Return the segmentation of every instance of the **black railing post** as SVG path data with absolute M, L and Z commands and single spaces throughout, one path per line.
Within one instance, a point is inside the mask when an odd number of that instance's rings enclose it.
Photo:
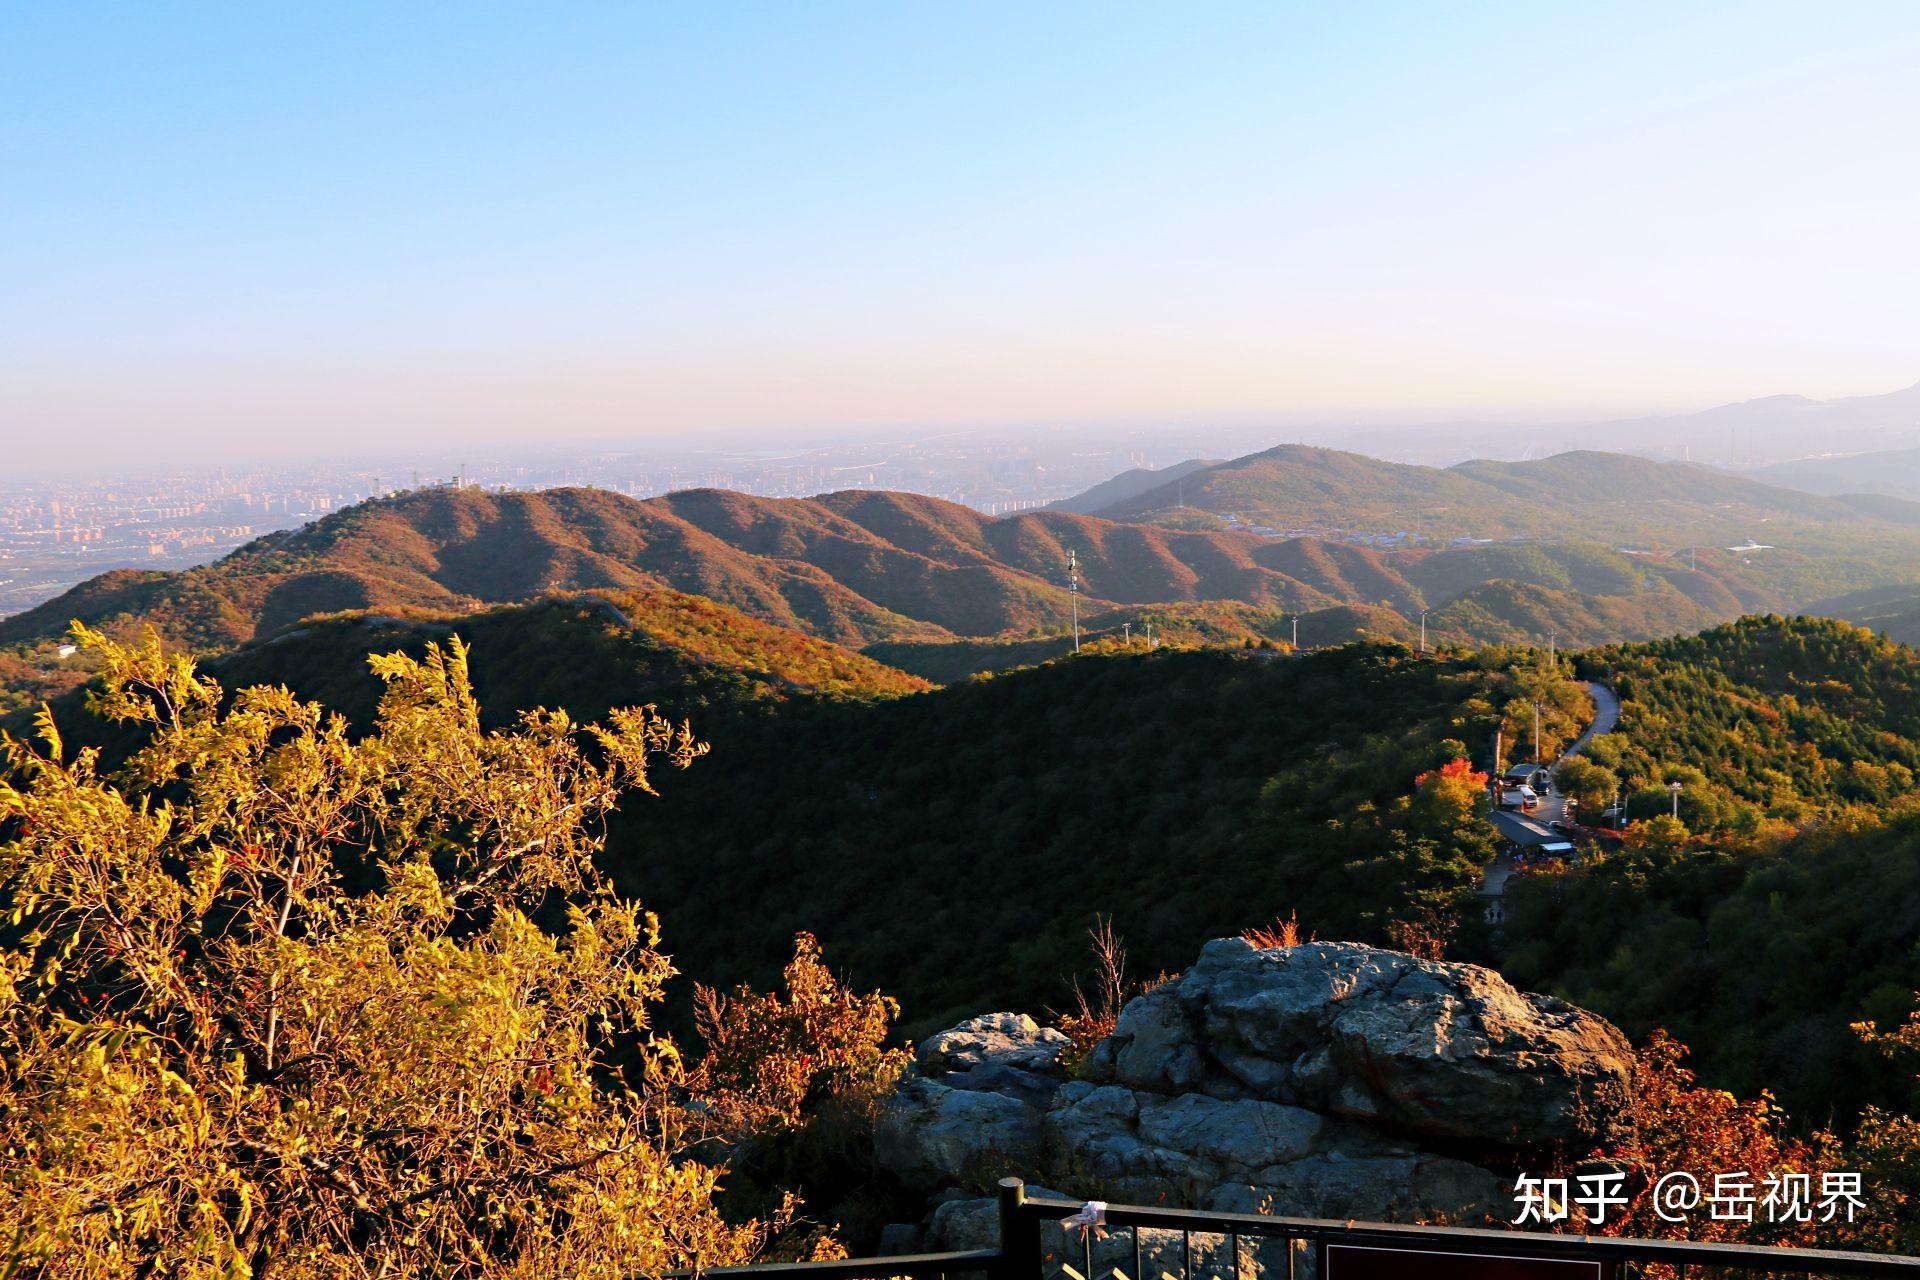
M 1044 1270 L 1039 1235 L 1039 1219 L 1026 1211 L 1026 1187 L 1020 1178 L 1005 1178 L 999 1182 L 999 1212 L 1000 1258 L 993 1280 L 1041 1280 Z

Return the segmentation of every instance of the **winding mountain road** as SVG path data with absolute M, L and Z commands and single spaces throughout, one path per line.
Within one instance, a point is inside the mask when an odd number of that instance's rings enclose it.
M 1526 815 L 1495 808 L 1493 823 L 1505 838 L 1521 845 L 1535 845 L 1562 840 L 1564 836 L 1552 830 L 1550 824 L 1565 817 L 1565 797 L 1555 784 L 1541 800 L 1541 806 L 1535 813 Z M 1613 731 L 1619 720 L 1621 704 L 1612 690 L 1597 682 L 1587 682 L 1587 688 L 1595 703 L 1595 717 L 1587 728 L 1557 759 L 1554 766 L 1585 751 L 1595 737 Z M 1511 855 L 1502 852 L 1487 865 L 1479 892 L 1482 897 L 1499 899 L 1515 867 Z M 1490 906 L 1490 914 L 1497 910 Z

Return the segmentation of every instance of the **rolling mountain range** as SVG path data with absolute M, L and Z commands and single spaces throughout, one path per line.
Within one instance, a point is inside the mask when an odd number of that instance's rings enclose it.
M 1232 601 L 1291 612 L 1362 603 L 1416 613 L 1494 578 L 1512 577 L 1586 593 L 1678 592 L 1711 612 L 1735 612 L 1752 592 L 1739 582 L 1581 544 L 1486 546 L 1395 554 L 1312 537 L 1280 540 L 1231 531 L 1181 531 L 1061 513 L 1028 513 L 996 520 L 955 504 L 909 494 L 857 491 L 781 501 L 712 490 L 687 491 L 643 502 L 601 491 L 562 489 L 531 493 L 430 490 L 362 504 L 297 530 L 260 539 L 211 565 L 175 573 L 120 572 L 101 576 L 34 610 L 0 621 L 0 645 L 58 634 L 74 616 L 94 624 L 146 621 L 194 648 L 219 649 L 270 633 L 316 613 L 401 606 L 452 611 L 525 600 L 559 591 L 668 585 L 843 644 L 991 636 L 1062 626 L 1072 610 L 1064 575 L 1069 549 L 1078 557 L 1083 610 L 1184 601 Z
M 886 660 L 929 675 L 1007 665 L 1057 651 L 1076 606 L 1064 574 L 1070 551 L 1079 562 L 1079 614 L 1094 638 L 1155 622 L 1166 638 L 1201 644 L 1290 640 L 1299 615 L 1304 643 L 1331 643 L 1365 634 L 1411 639 L 1423 611 L 1435 640 L 1536 642 L 1551 633 L 1568 647 L 1692 631 L 1744 612 L 1795 610 L 1820 597 L 1909 581 L 1920 558 L 1920 503 L 1807 495 L 1697 468 L 1604 454 L 1570 454 L 1531 463 L 1471 463 L 1441 471 L 1290 445 L 1223 464 L 1197 464 L 1183 477 L 1121 499 L 1100 516 L 1041 510 L 996 519 L 933 497 L 863 489 L 788 500 L 696 489 L 642 501 L 588 488 L 502 493 L 450 488 L 415 491 L 364 503 L 296 530 L 265 536 L 212 564 L 175 573 L 111 572 L 0 624 L 0 643 L 17 667 L 24 647 L 49 644 L 73 618 L 115 629 L 151 623 L 171 640 L 207 654 L 271 636 L 312 616 L 349 611 L 425 610 L 454 616 L 567 592 L 677 590 L 840 646 L 884 646 Z M 1280 537 L 1247 526 L 1317 530 Z
M 1690 449 L 1695 456 L 1745 465 L 1751 460 L 1794 458 L 1803 455 L 1811 442 L 1821 442 L 1825 448 L 1852 451 L 1882 450 L 1912 444 L 1920 416 L 1920 383 L 1891 392 L 1821 400 L 1795 394 L 1774 395 L 1720 405 L 1700 412 L 1616 420 L 1580 428 L 1578 434 L 1587 439 L 1604 439 L 1617 448 L 1669 450 Z
M 1904 530 L 1920 526 L 1920 503 L 1861 503 L 1796 491 L 1706 468 L 1615 454 L 1579 451 L 1519 462 L 1479 460 L 1442 468 L 1390 463 L 1354 454 L 1300 445 L 1283 446 L 1205 468 L 1099 508 L 1092 514 L 1119 520 L 1150 519 L 1187 508 L 1281 529 L 1323 529 L 1379 537 L 1405 532 L 1422 538 L 1571 538 L 1691 546 L 1733 542 L 1771 527 L 1830 540 L 1835 534 L 1866 533 L 1872 525 Z

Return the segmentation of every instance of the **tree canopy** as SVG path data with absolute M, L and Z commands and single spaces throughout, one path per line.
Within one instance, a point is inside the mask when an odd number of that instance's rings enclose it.
M 683 1154 L 697 1130 L 675 1045 L 650 1031 L 649 1012 L 670 972 L 652 915 L 614 892 L 593 865 L 605 816 L 663 769 L 684 766 L 704 750 L 688 728 L 636 707 L 582 727 L 560 711 L 529 711 L 504 731 L 483 731 L 460 642 L 371 660 L 384 689 L 373 732 L 354 738 L 341 718 L 273 686 L 224 692 L 156 641 L 124 648 L 81 628 L 104 673 L 95 708 L 144 732 L 144 745 L 110 776 L 93 749 L 68 752 L 50 715 L 42 714 L 37 748 L 8 738 L 0 790 L 0 888 L 11 916 L 0 964 L 0 1247 L 7 1271 L 62 1276 L 615 1276 L 745 1260 L 759 1252 L 790 1213 L 730 1223 L 712 1202 L 721 1171 Z

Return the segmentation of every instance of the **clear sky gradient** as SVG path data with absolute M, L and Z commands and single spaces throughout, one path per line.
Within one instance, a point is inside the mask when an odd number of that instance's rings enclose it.
M 1920 379 L 1920 5 L 947 5 L 29 4 L 0 5 L 0 433 L 16 460 L 252 454 L 539 437 L 681 438 L 710 430 L 801 437 L 839 428 L 1270 415 L 1278 421 L 1613 415 L 1790 391 L 1819 396 L 1885 391 Z

